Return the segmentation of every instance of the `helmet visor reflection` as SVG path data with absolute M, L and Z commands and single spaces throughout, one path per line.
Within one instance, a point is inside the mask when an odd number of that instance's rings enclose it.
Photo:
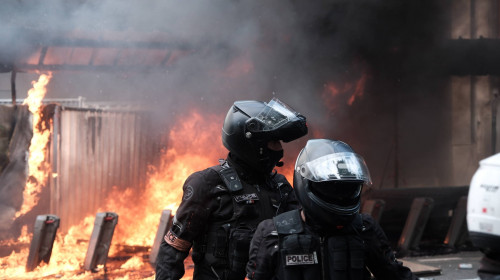
M 317 182 L 337 180 L 348 181 L 362 181 L 369 185 L 371 184 L 371 178 L 368 169 L 364 160 L 362 157 L 354 153 L 346 152 L 330 154 L 305 163 L 296 167 L 298 172 L 305 178 L 311 181 Z

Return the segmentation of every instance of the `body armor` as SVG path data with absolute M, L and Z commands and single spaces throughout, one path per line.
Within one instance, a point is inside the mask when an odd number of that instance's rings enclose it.
M 248 260 L 248 249 L 253 235 L 260 221 L 273 217 L 278 214 L 286 211 L 285 206 L 281 203 L 286 201 L 291 188 L 282 188 L 284 183 L 273 178 L 272 182 L 274 190 L 266 186 L 252 185 L 240 180 L 235 170 L 225 163 L 218 166 L 210 167 L 220 175 L 220 184 L 216 186 L 216 199 L 220 201 L 221 207 L 232 208 L 232 216 L 227 219 L 209 222 L 207 232 L 193 242 L 193 250 L 192 257 L 197 267 L 211 269 L 214 275 L 221 279 L 243 279 L 245 275 L 245 267 Z M 195 276 L 198 272 L 196 266 Z
M 336 229 L 331 233 L 324 236 L 320 236 L 314 233 L 307 228 L 301 219 L 299 210 L 293 210 L 277 216 L 273 220 L 276 227 L 279 241 L 279 264 L 278 279 L 297 280 L 316 279 L 331 280 L 329 279 L 342 280 L 353 280 L 370 279 L 367 271 L 365 268 L 364 243 L 362 238 L 356 233 L 363 230 L 362 218 L 359 214 L 353 222 L 351 227 Z

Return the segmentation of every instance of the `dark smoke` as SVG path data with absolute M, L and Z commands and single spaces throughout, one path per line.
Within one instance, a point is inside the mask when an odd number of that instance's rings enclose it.
M 353 58 L 361 55 L 368 56 L 378 54 L 391 42 L 387 40 L 397 22 L 387 24 L 387 13 L 398 13 L 397 6 L 389 9 L 383 1 L 325 1 L 320 4 L 307 1 L 217 1 L 192 1 L 180 3 L 176 1 L 152 1 L 146 4 L 140 1 L 79 1 L 48 0 L 44 1 L 4 1 L 1 13 L 2 60 L 9 64 L 25 56 L 40 44 L 59 38 L 76 37 L 110 40 L 117 34 L 131 34 L 124 38 L 131 43 L 138 41 L 157 40 L 186 44 L 193 51 L 166 73 L 139 75 L 110 75 L 114 87 L 121 77 L 127 85 L 138 85 L 122 92 L 118 90 L 113 91 L 103 86 L 107 92 L 99 98 L 119 98 L 154 99 L 171 101 L 171 96 L 189 93 L 215 104 L 220 103 L 221 95 L 236 98 L 268 97 L 274 92 L 278 95 L 304 96 L 315 93 L 323 82 L 334 79 L 336 74 L 349 71 Z M 230 76 L 224 75 L 231 63 L 238 57 L 245 57 L 253 66 L 251 72 Z M 94 74 L 85 83 L 104 83 L 102 75 Z M 66 92 L 55 92 L 64 97 Z M 227 108 L 228 99 L 222 108 Z M 92 92 L 85 92 L 86 97 Z
M 116 1 L 50 0 L 38 1 L 4 0 L 0 12 L 0 70 L 8 71 L 15 62 L 33 52 L 39 44 L 58 38 L 77 37 L 105 40 L 117 36 L 131 44 L 135 42 L 171 42 L 188 46 L 189 54 L 182 57 L 165 71 L 142 73 L 131 71 L 105 73 L 93 72 L 56 72 L 46 97 L 55 98 L 83 96 L 91 101 L 102 101 L 139 103 L 154 109 L 161 120 L 167 123 L 181 118 L 189 108 L 196 107 L 223 116 L 234 100 L 246 99 L 268 100 L 277 96 L 308 117 L 311 132 L 308 137 L 323 137 L 340 139 L 349 143 L 366 158 L 376 181 L 381 183 L 383 176 L 391 176 L 393 163 L 396 107 L 401 107 L 396 94 L 404 94 L 421 82 L 407 77 L 433 75 L 433 67 L 425 64 L 433 61 L 434 47 L 440 44 L 435 39 L 443 34 L 442 7 L 435 1 L 421 1 L 417 3 L 402 1 L 296 1 L 288 0 L 266 1 L 232 1 L 226 0 L 204 1 L 138 1 L 126 0 Z M 352 91 L 345 92 L 329 101 L 336 106 L 334 111 L 327 107 L 323 98 L 326 83 L 332 83 L 341 87 L 347 83 L 356 83 L 364 74 L 368 75 L 363 96 L 357 98 L 350 107 L 347 103 Z M 18 75 L 18 90 L 20 98 L 27 91 L 32 75 Z M 288 162 L 292 164 L 302 140 L 288 152 Z M 410 104 L 417 93 L 406 98 Z M 424 128 L 416 130 L 428 135 Z M 3 82 L 2 89 L 9 88 Z

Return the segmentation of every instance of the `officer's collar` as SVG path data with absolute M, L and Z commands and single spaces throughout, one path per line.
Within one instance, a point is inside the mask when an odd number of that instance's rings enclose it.
M 306 226 L 310 228 L 314 231 L 323 236 L 342 235 L 357 233 L 362 231 L 363 223 L 362 218 L 360 214 L 356 214 L 350 218 L 338 216 L 339 215 L 333 214 L 331 215 L 329 223 L 323 221 L 319 221 L 312 215 L 306 211 L 304 211 L 305 218 L 305 222 Z
M 272 175 L 272 173 L 268 174 L 263 173 L 254 169 L 249 165 L 235 155 L 230 152 L 226 160 L 230 166 L 234 168 L 241 180 L 251 183 L 255 183 L 264 182 Z

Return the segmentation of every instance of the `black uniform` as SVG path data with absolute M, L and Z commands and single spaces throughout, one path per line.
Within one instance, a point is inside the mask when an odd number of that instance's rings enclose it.
M 195 264 L 194 273 L 194 279 L 243 279 L 245 275 L 245 268 L 248 258 L 248 250 L 251 238 L 256 228 L 261 221 L 298 207 L 298 203 L 292 188 L 284 176 L 276 173 L 266 176 L 247 173 L 248 168 L 242 163 L 234 159 L 230 154 L 227 161 L 218 166 L 211 167 L 193 174 L 185 181 L 183 188 L 184 193 L 182 201 L 175 215 L 172 228 L 165 237 L 160 247 L 156 269 L 156 279 L 164 280 L 169 279 L 180 279 L 184 273 L 184 266 L 183 262 L 192 246 L 192 258 Z
M 299 210 L 294 210 L 262 222 L 258 227 L 251 243 L 249 261 L 247 267 L 247 278 L 256 280 L 267 279 L 299 280 L 316 279 L 355 280 L 370 279 L 370 272 L 378 279 L 388 280 L 395 279 L 418 279 L 415 275 L 406 267 L 396 260 L 385 234 L 378 224 L 368 215 L 363 214 L 357 215 L 350 225 L 331 230 L 328 235 L 321 236 L 314 232 L 307 224 L 302 221 Z

